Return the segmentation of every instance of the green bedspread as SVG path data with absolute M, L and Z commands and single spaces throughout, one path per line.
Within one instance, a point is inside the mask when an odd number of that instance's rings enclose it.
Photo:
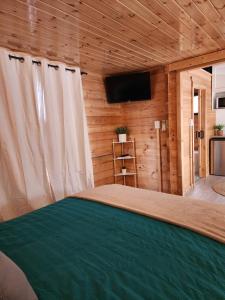
M 0 224 L 0 249 L 16 262 L 26 274 L 40 300 L 109 299 L 137 300 L 142 299 L 216 300 L 225 299 L 225 245 L 188 230 L 133 213 L 90 201 L 73 198 L 68 198 L 54 204 L 13 220 Z

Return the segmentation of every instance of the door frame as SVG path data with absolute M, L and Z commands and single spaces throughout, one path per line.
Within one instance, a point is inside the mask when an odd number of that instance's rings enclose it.
M 182 117 L 181 110 L 182 106 L 182 102 L 180 98 L 181 89 L 180 84 L 180 74 L 185 71 L 189 71 L 205 67 L 209 67 L 215 64 L 225 61 L 225 50 L 220 50 L 209 54 L 205 54 L 191 58 L 168 64 L 165 68 L 165 73 L 167 74 L 168 92 L 168 118 L 169 124 L 168 129 L 169 137 L 169 141 L 172 146 L 172 150 L 169 151 L 169 170 L 170 188 L 170 192 L 174 194 L 184 195 L 185 192 L 183 184 L 183 175 L 184 171 L 182 159 L 182 148 L 183 150 L 182 139 L 183 137 L 182 132 L 183 130 L 181 125 Z M 210 131 L 207 124 L 207 132 L 205 136 L 207 142 L 209 135 L 208 131 Z M 206 170 L 206 176 L 208 176 L 208 167 Z M 213 112 L 212 103 L 211 105 L 211 109 Z
M 194 121 L 194 93 L 196 89 L 198 92 L 198 131 L 203 131 L 204 133 L 204 138 L 202 139 L 198 139 L 199 165 L 199 177 L 201 178 L 205 178 L 206 176 L 207 160 L 206 145 L 207 123 L 206 124 L 207 115 L 206 90 L 201 88 L 198 87 L 200 86 L 194 84 L 193 79 L 192 80 L 192 113 L 193 123 Z M 194 150 L 195 132 L 195 128 L 193 125 L 192 136 L 192 159 L 193 157 L 192 164 L 193 164 L 192 169 L 192 179 L 193 187 L 195 184 L 195 157 L 194 153 L 195 149 Z
M 202 118 L 201 122 L 202 124 L 201 129 L 205 131 L 204 138 L 200 141 L 201 153 L 201 165 L 200 174 L 203 178 L 207 176 L 207 148 L 208 132 L 207 121 L 208 117 L 206 114 L 208 113 L 207 100 L 208 95 L 207 88 L 204 83 L 201 82 L 199 75 L 192 74 L 190 69 L 190 71 L 184 71 L 176 72 L 176 98 L 177 108 L 176 106 L 177 114 L 177 124 L 180 124 L 177 127 L 177 161 L 178 179 L 180 182 L 179 190 L 181 195 L 183 195 L 191 189 L 193 188 L 195 183 L 194 178 L 194 129 L 193 124 L 194 118 L 193 105 L 194 89 L 201 90 L 201 95 L 200 99 L 201 105 L 201 114 Z M 190 108 L 185 108 L 185 104 L 189 103 L 188 106 Z M 185 90 L 188 89 L 189 97 Z M 185 165 L 188 166 L 188 171 Z M 185 101 L 191 101 L 189 102 L 183 102 Z M 204 117 L 204 112 L 206 113 Z M 188 109 L 188 111 L 184 110 Z
M 199 146 L 199 177 L 201 178 L 205 178 L 206 176 L 207 162 L 206 143 L 207 125 L 206 121 L 207 119 L 206 98 L 206 90 L 195 83 L 192 76 L 191 80 L 192 82 L 192 114 L 193 124 L 194 122 L 194 91 L 197 90 L 198 92 L 198 130 L 204 132 L 204 138 L 198 140 Z M 192 163 L 192 172 L 191 176 L 192 178 L 191 182 L 193 187 L 195 184 L 195 160 L 194 149 L 195 129 L 193 125 L 191 135 L 191 145 L 190 150 L 193 154 L 189 156 L 192 158 L 191 165 Z

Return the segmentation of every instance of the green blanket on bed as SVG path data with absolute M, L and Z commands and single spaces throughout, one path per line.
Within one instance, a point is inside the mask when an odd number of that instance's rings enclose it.
M 94 202 L 73 198 L 68 198 L 54 204 L 13 220 L 0 224 L 0 250 L 4 252 L 19 265 L 26 274 L 40 300 L 74 300 L 110 299 L 134 300 L 144 299 L 215 300 L 225 299 L 225 245 L 188 230 L 133 213 Z

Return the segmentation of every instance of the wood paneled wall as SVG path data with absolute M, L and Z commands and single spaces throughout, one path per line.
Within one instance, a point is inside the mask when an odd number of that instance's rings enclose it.
M 107 103 L 104 85 L 103 76 L 89 73 L 85 75 L 82 78 L 86 112 L 88 125 L 90 143 L 91 147 L 94 173 L 95 186 L 106 184 L 114 183 L 113 173 L 112 150 L 112 139 L 117 137 L 114 132 L 116 127 L 123 125 L 123 112 L 121 104 L 110 105 Z
M 159 120 L 168 120 L 168 108 L 167 95 L 166 76 L 164 70 L 157 70 L 151 71 L 151 86 L 152 96 L 150 101 L 132 102 L 123 104 L 123 108 L 125 123 L 128 127 L 130 132 L 130 135 L 136 139 L 137 164 L 138 174 L 138 179 L 139 187 L 154 190 L 158 190 L 159 184 L 159 177 L 158 162 L 157 160 L 159 155 L 157 147 L 156 130 L 154 127 L 154 121 Z M 167 146 L 168 136 L 168 129 L 164 132 L 161 131 L 160 145 L 161 143 L 162 175 L 162 191 L 169 192 L 168 164 L 168 150 Z
M 207 176 L 209 167 L 208 152 L 208 145 L 209 139 L 213 134 L 213 126 L 215 122 L 215 114 L 211 108 L 211 75 L 200 69 L 181 72 L 171 72 L 167 74 L 163 70 L 159 68 L 151 71 L 151 81 L 152 97 L 151 101 L 132 102 L 123 104 L 109 105 L 106 100 L 103 78 L 99 75 L 89 74 L 83 78 L 85 102 L 93 160 L 95 183 L 97 185 L 113 183 L 112 145 L 111 147 L 112 138 L 116 138 L 114 131 L 116 127 L 123 125 L 128 126 L 131 137 L 136 139 L 138 179 L 139 187 L 154 190 L 159 190 L 159 170 L 158 159 L 159 155 L 157 146 L 156 133 L 154 126 L 154 121 L 159 120 L 168 120 L 168 129 L 164 132 L 161 131 L 160 144 L 161 149 L 162 185 L 162 191 L 177 194 L 183 194 L 190 186 L 190 165 L 189 140 L 188 135 L 182 136 L 183 132 L 189 133 L 189 119 L 191 118 L 192 88 L 193 81 L 196 88 L 203 89 L 206 91 L 207 115 L 206 123 L 207 127 L 205 139 L 205 147 L 207 159 L 206 172 Z
M 114 132 L 116 127 L 124 125 L 128 126 L 131 137 L 136 139 L 138 178 L 139 187 L 148 189 L 157 190 L 159 185 L 158 179 L 159 175 L 157 158 L 158 159 L 156 135 L 156 131 L 154 128 L 154 120 L 168 120 L 167 85 L 166 75 L 162 69 L 151 71 L 151 81 L 152 97 L 151 101 L 146 101 L 109 105 L 106 100 L 103 77 L 93 74 L 89 74 L 83 77 L 84 96 L 86 109 L 93 162 L 95 185 L 114 183 L 113 173 L 112 154 L 112 139 L 117 137 Z M 162 191 L 169 192 L 168 147 L 168 129 L 164 132 L 161 132 L 160 142 L 161 146 L 162 170 Z

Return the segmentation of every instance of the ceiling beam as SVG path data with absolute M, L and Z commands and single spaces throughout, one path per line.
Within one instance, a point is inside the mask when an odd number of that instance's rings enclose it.
M 166 70 L 167 72 L 176 71 L 186 70 L 196 68 L 208 66 L 213 64 L 218 63 L 222 61 L 225 61 L 225 49 L 221 50 L 220 50 L 206 54 L 187 59 L 178 61 L 167 65 L 166 68 Z

